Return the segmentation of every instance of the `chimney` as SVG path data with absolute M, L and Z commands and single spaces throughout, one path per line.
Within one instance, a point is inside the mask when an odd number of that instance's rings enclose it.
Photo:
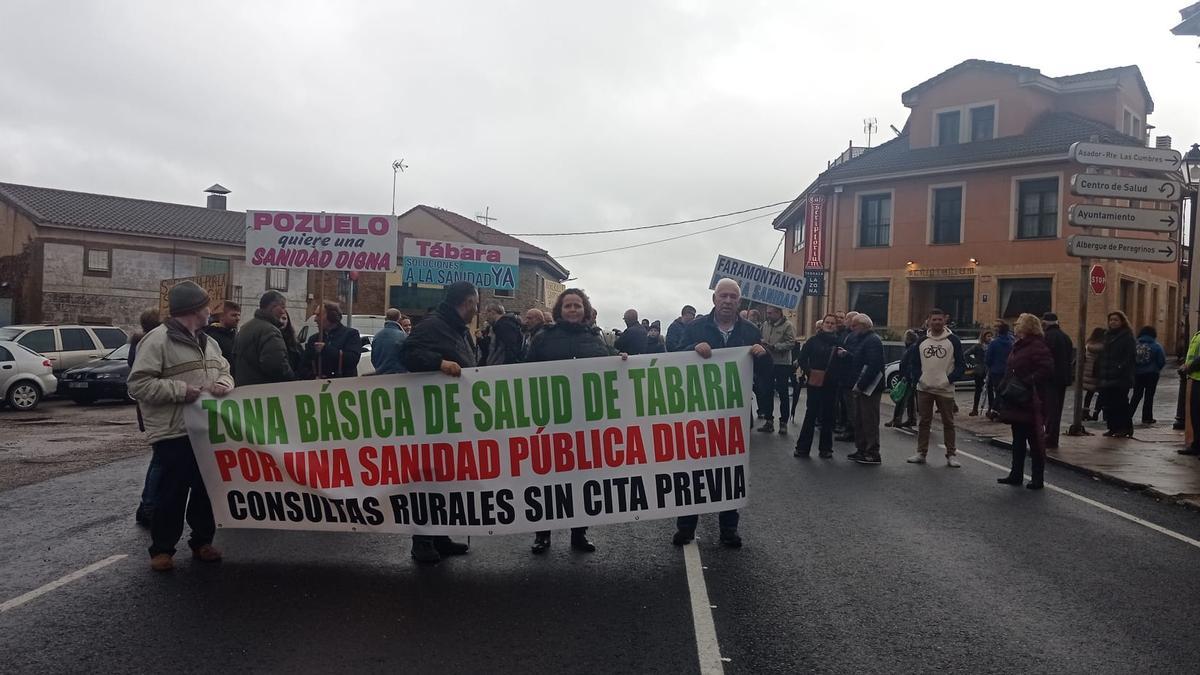
M 1160 149 L 1172 149 L 1172 136 L 1155 136 L 1155 148 Z
M 204 191 L 208 194 L 206 204 L 207 208 L 221 210 L 226 210 L 227 196 L 231 191 L 219 184 L 215 184 Z

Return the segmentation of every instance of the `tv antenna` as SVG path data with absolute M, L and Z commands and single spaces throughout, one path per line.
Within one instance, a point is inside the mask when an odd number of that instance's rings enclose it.
M 409 167 L 405 164 L 403 158 L 394 161 L 391 165 L 393 169 L 393 183 L 392 206 L 391 214 L 394 216 L 396 215 L 395 203 L 396 199 L 396 181 L 398 173 L 403 171 Z
M 867 137 L 867 147 L 871 148 L 871 137 L 878 129 L 877 118 L 873 117 L 863 118 L 864 132 Z
M 490 206 L 485 208 L 484 214 L 476 213 L 475 218 L 477 221 L 486 226 L 490 227 L 490 222 L 498 220 L 498 218 L 494 217 L 490 217 Z

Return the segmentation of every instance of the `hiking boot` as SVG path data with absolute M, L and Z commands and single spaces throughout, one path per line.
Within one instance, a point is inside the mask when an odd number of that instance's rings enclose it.
M 678 528 L 672 539 L 672 543 L 676 546 L 683 546 L 694 541 L 694 529 L 688 528 Z
M 979 410 L 977 409 L 972 409 L 968 414 L 968 416 L 972 417 L 980 415 L 979 414 Z
M 808 450 L 801 450 L 797 448 L 794 452 L 792 456 L 799 458 L 805 458 L 810 457 L 812 451 Z
M 418 564 L 438 564 L 441 560 L 441 556 L 438 552 L 433 542 L 430 538 L 423 537 L 412 542 L 411 556 Z
M 164 553 L 153 555 L 149 564 L 154 571 L 162 572 L 171 571 L 174 567 L 173 558 L 172 554 Z
M 823 450 L 819 452 L 819 458 L 824 459 L 829 459 L 833 458 L 833 452 L 830 450 Z
M 588 540 L 585 533 L 580 532 L 578 533 L 572 532 L 571 537 L 570 545 L 573 550 L 586 553 L 591 553 L 596 551 L 596 546 Z
M 539 555 L 545 553 L 550 548 L 551 540 L 549 533 L 539 533 L 536 534 L 534 543 L 531 547 L 531 553 Z
M 720 544 L 729 548 L 742 548 L 742 540 L 736 528 L 721 528 L 720 533 Z
M 774 425 L 772 420 L 767 419 L 762 426 L 757 429 L 757 431 L 769 433 L 774 431 Z
M 946 460 L 948 468 L 961 468 L 961 463 L 957 460 L 956 455 L 952 454 L 947 456 Z
M 855 462 L 866 465 L 881 465 L 881 457 L 878 453 L 870 454 L 865 453 L 859 457 L 854 459 Z
M 853 461 L 858 461 L 863 456 L 863 452 L 858 451 L 851 453 L 847 454 L 847 459 Z
M 469 545 L 464 543 L 454 542 L 447 536 L 439 536 L 434 539 L 434 546 L 439 555 L 444 557 L 449 556 L 466 555 L 469 549 Z
M 777 433 L 782 436 L 786 436 L 788 432 L 787 431 L 787 421 L 781 421 Z
M 223 556 L 220 550 L 210 544 L 206 544 L 192 549 L 193 559 L 205 562 L 220 562 Z
M 1014 476 L 1010 475 L 1003 478 L 997 479 L 997 483 L 1002 484 L 1018 486 L 1022 485 L 1023 481 L 1023 476 Z
M 921 453 L 917 453 L 906 459 L 906 463 L 917 464 L 927 464 L 926 455 Z
M 1024 487 L 1031 490 L 1040 490 L 1044 488 L 1044 484 L 1041 482 L 1031 482 Z

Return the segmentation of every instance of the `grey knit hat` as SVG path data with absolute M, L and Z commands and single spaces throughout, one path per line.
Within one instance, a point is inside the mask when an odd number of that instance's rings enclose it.
M 171 288 L 168 294 L 169 312 L 172 317 L 178 317 L 209 306 L 210 298 L 203 288 L 191 281 L 185 281 Z

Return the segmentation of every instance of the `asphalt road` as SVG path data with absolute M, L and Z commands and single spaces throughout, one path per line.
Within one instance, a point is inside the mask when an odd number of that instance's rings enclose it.
M 473 541 L 471 555 L 422 570 L 408 561 L 406 536 L 223 531 L 217 537 L 228 558 L 219 565 L 200 565 L 179 554 L 173 574 L 157 575 L 147 568 L 147 536 L 131 519 L 146 461 L 140 456 L 0 493 L 0 603 L 8 602 L 91 564 L 125 556 L 30 600 L 0 610 L 0 662 L 5 672 L 152 671 L 433 672 L 697 672 L 710 644 L 697 641 L 684 551 L 669 545 L 672 523 L 660 521 L 593 529 L 599 551 L 591 556 L 571 553 L 561 532 L 546 558 L 531 557 L 526 535 Z M 1200 548 L 1057 491 L 1034 492 L 995 484 L 1001 471 L 964 456 L 962 469 L 904 464 L 914 445 L 913 437 L 884 429 L 884 466 L 868 467 L 847 463 L 842 443 L 834 460 L 795 459 L 788 439 L 757 433 L 752 453 L 751 507 L 742 513 L 743 550 L 718 549 L 714 516 L 702 517 L 698 546 L 710 606 L 694 609 L 713 623 L 725 673 L 1065 672 L 1112 673 L 1195 673 L 1200 659 L 1195 617 L 1200 601 Z M 1199 541 L 1200 514 L 1050 466 L 1047 482 Z M 1003 465 L 1006 453 L 966 439 L 959 450 Z

